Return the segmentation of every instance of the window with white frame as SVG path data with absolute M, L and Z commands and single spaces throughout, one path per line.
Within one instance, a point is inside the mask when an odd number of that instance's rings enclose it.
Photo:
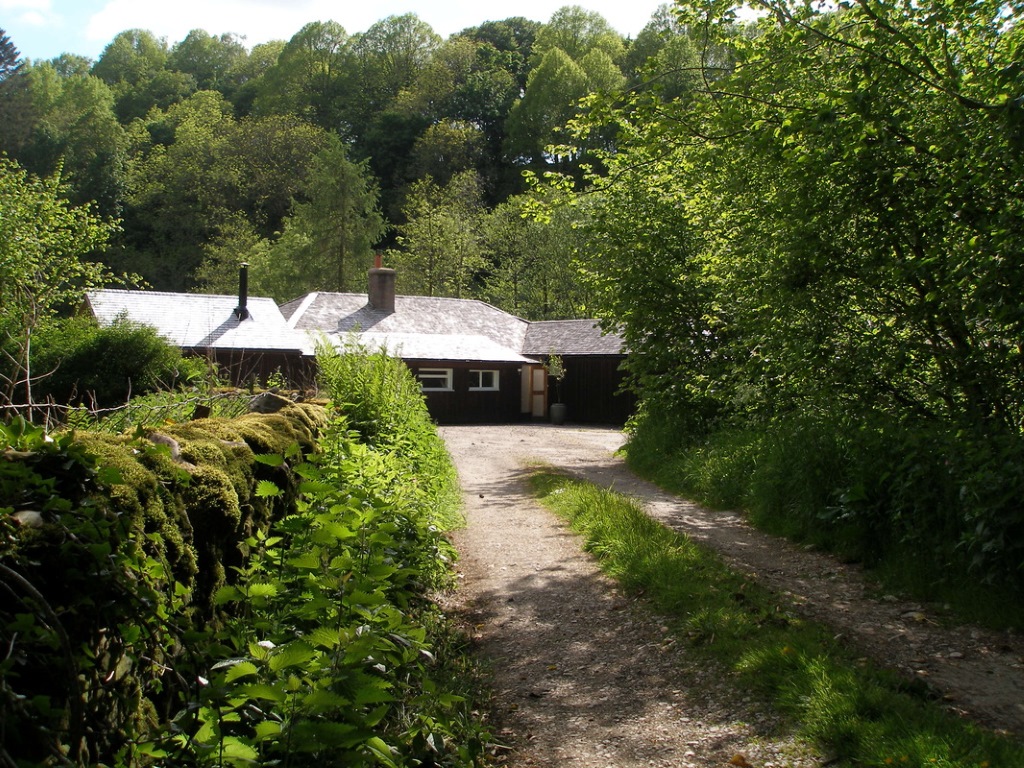
M 418 370 L 416 375 L 420 383 L 421 390 L 426 391 L 451 391 L 453 388 L 453 369 L 431 368 L 422 368 Z
M 469 391 L 495 391 L 499 390 L 499 370 L 470 370 L 470 374 Z

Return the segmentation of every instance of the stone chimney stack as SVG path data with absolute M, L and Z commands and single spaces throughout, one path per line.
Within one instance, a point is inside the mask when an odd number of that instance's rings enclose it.
M 235 316 L 241 321 L 247 319 L 250 315 L 247 307 L 248 289 L 248 263 L 241 263 L 239 270 L 239 303 L 234 312 Z
M 370 269 L 368 275 L 369 279 L 368 296 L 370 307 L 380 311 L 391 313 L 395 312 L 396 270 L 383 267 L 381 255 L 377 254 L 375 258 L 374 267 Z

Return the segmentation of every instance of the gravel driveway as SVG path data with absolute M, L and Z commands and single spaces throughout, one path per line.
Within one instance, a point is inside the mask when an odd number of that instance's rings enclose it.
M 783 732 L 771 712 L 735 694 L 720 671 L 691 660 L 649 611 L 621 595 L 581 549 L 579 537 L 533 499 L 526 480 L 532 464 L 542 462 L 641 500 L 652 515 L 718 551 L 733 567 L 750 573 L 811 617 L 830 623 L 863 653 L 932 685 L 950 707 L 987 725 L 1024 735 L 1024 643 L 1018 635 L 941 628 L 925 607 L 888 597 L 870 599 L 860 571 L 753 531 L 736 515 L 707 511 L 636 478 L 615 454 L 624 439 L 616 430 L 538 424 L 505 426 L 455 426 L 439 428 L 457 467 L 466 500 L 467 527 L 455 534 L 461 582 L 453 607 L 469 619 L 479 655 L 493 668 L 499 740 L 509 747 L 504 756 L 507 766 L 695 767 L 750 764 L 763 768 L 819 766 L 827 759 Z

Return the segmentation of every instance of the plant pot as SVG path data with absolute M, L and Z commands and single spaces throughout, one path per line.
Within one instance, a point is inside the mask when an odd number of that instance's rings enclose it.
M 567 413 L 567 406 L 562 403 L 555 403 L 550 405 L 549 414 L 551 423 L 557 425 L 564 424 Z

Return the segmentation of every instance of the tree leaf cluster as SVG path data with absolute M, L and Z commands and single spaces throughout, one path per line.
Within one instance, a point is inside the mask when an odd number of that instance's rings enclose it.
M 140 28 L 118 33 L 94 62 L 69 53 L 50 61 L 20 61 L 14 41 L 6 40 L 0 112 L 13 119 L 0 121 L 0 149 L 31 173 L 46 178 L 60 165 L 73 204 L 95 203 L 97 212 L 123 224 L 108 250 L 90 254 L 117 270 L 137 273 L 158 290 L 234 291 L 234 265 L 243 260 L 261 267 L 253 271 L 254 288 L 284 300 L 311 290 L 354 290 L 374 251 L 398 246 L 402 227 L 418 227 L 409 216 L 429 179 L 440 188 L 475 174 L 471 216 L 478 219 L 524 189 L 523 170 L 580 170 L 585 152 L 550 153 L 545 146 L 565 140 L 558 127 L 579 113 L 578 101 L 594 90 L 610 91 L 636 80 L 638 70 L 630 45 L 599 15 L 568 5 L 543 24 L 516 17 L 482 23 L 444 40 L 413 14 L 386 17 L 362 32 L 351 33 L 333 21 L 310 22 L 291 38 L 247 48 L 235 36 L 196 29 L 173 45 Z M 485 251 L 472 272 L 472 289 L 480 296 L 493 255 Z M 646 33 L 643 51 L 652 55 L 669 44 L 670 33 Z M 466 268 L 465 248 L 456 244 L 446 258 Z M 564 291 L 574 293 L 574 279 L 566 262 Z M 607 147 L 610 137 L 596 134 L 588 140 Z M 529 267 L 530 254 L 520 253 L 520 272 Z M 460 277 L 455 290 L 467 289 Z
M 836 465 L 862 469 L 817 480 L 819 503 L 858 521 L 868 539 L 936 549 L 937 564 L 966 563 L 988 577 L 1019 582 L 1019 549 L 1012 541 L 1020 515 L 965 478 L 980 474 L 998 481 L 1008 499 L 1019 482 L 1008 468 L 1019 454 L 1022 424 L 1021 325 L 1018 254 L 1022 236 L 1018 189 L 1022 168 L 1020 136 L 1019 13 L 1001 3 L 879 3 L 863 0 L 825 9 L 789 2 L 757 2 L 760 18 L 742 27 L 726 6 L 681 3 L 678 19 L 698 40 L 700 87 L 671 100 L 643 88 L 619 104 L 595 99 L 579 132 L 615 126 L 617 148 L 601 157 L 608 172 L 593 176 L 594 212 L 585 268 L 605 320 L 623 326 L 633 351 L 632 368 L 644 398 L 644 417 L 678 424 L 677 445 L 733 426 L 789 436 L 838 430 L 849 454 Z M 902 458 L 883 467 L 868 453 L 885 436 L 904 448 Z M 942 492 L 920 494 L 926 481 Z

